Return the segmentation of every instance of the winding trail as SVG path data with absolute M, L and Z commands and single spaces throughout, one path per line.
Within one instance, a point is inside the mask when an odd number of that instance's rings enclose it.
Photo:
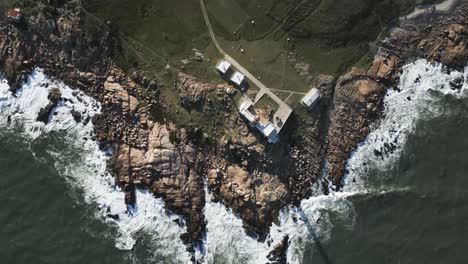
M 275 94 L 265 85 L 246 69 L 239 63 L 225 52 L 218 42 L 215 35 L 211 24 L 209 18 L 207 10 L 203 0 L 200 0 L 200 4 L 204 19 L 212 41 L 217 49 L 224 57 L 224 59 L 230 63 L 251 82 L 260 89 L 254 101 L 256 102 L 260 100 L 265 94 L 271 98 L 279 105 L 278 110 L 275 114 L 275 117 L 277 117 L 283 122 L 279 123 L 282 125 L 276 124 L 280 130 L 282 126 L 286 121 L 292 111 L 291 107 L 283 101 Z

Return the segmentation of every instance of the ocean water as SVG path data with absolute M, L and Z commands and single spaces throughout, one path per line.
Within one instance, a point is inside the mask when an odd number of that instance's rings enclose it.
M 265 263 L 269 250 L 287 234 L 290 238 L 288 262 L 296 263 L 465 263 L 468 256 L 464 251 L 467 246 L 468 197 L 466 189 L 468 185 L 468 98 L 466 73 L 454 72 L 449 73 L 440 65 L 431 65 L 422 59 L 406 66 L 397 90 L 390 90 L 386 96 L 384 118 L 373 126 L 371 133 L 350 158 L 343 191 L 326 196 L 319 194 L 302 202 L 300 208 L 286 208 L 281 212 L 279 225 L 273 225 L 268 240 L 259 242 L 245 234 L 241 220 L 221 204 L 210 202 L 206 204 L 207 232 L 203 247 L 197 249 L 195 258 L 205 263 Z M 143 190 L 137 191 L 137 209 L 125 208 L 123 194 L 114 184 L 104 167 L 113 150 L 100 151 L 93 139 L 92 123 L 85 120 L 100 112 L 100 105 L 92 99 L 58 82 L 50 81 L 38 68 L 16 96 L 11 94 L 5 81 L 0 84 L 0 194 L 3 209 L 0 213 L 0 259 L 5 263 L 189 263 L 190 256 L 178 238 L 185 228 L 174 221 L 180 217 L 166 213 L 162 201 Z M 34 121 L 40 108 L 47 104 L 47 95 L 52 87 L 58 87 L 66 99 L 55 110 L 47 126 Z M 76 123 L 71 115 L 72 108 L 83 114 L 82 122 Z M 450 82 L 462 79 L 462 86 L 454 89 Z

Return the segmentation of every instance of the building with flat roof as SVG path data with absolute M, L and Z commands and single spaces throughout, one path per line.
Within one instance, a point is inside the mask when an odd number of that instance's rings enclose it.
M 232 75 L 231 80 L 232 82 L 238 86 L 242 86 L 243 83 L 245 79 L 245 76 L 239 72 L 237 71 Z
M 303 105 L 309 109 L 312 109 L 316 104 L 320 98 L 320 92 L 315 88 L 313 88 L 302 98 L 301 103 Z
M 229 62 L 225 60 L 221 60 L 217 65 L 217 67 L 216 67 L 219 72 L 223 74 L 226 74 L 229 70 L 231 66 L 231 62 L 230 64 Z
M 250 99 L 245 99 L 241 104 L 239 109 L 240 113 L 244 118 L 248 120 L 251 126 L 256 128 L 267 138 L 269 143 L 276 143 L 279 139 L 279 132 L 276 128 L 275 125 L 268 121 L 262 122 L 262 120 L 258 115 L 253 103 Z

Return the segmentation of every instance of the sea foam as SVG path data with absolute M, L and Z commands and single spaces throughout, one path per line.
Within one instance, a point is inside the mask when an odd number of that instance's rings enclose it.
M 419 60 L 404 67 L 397 89 L 390 89 L 385 96 L 383 118 L 374 124 L 368 137 L 357 147 L 347 164 L 348 173 L 344 177 L 344 187 L 342 191 L 324 195 L 319 194 L 301 202 L 300 207 L 284 208 L 280 213 L 278 225 L 273 224 L 268 238 L 262 243 L 246 234 L 239 217 L 220 203 L 211 202 L 209 196 L 204 210 L 207 222 L 207 232 L 202 249 L 198 250 L 198 258 L 206 263 L 267 263 L 267 255 L 274 245 L 282 240 L 285 234 L 289 236 L 288 263 L 302 263 L 306 249 L 318 241 L 325 244 L 332 235 L 334 225 L 339 224 L 349 228 L 353 227 L 356 217 L 351 197 L 396 191 L 406 191 L 371 187 L 367 176 L 368 168 L 385 170 L 397 162 L 409 135 L 415 131 L 417 121 L 423 118 L 430 118 L 442 114 L 445 110 L 439 102 L 445 96 L 461 97 L 466 96 L 468 68 L 462 73 L 454 71 L 447 73 L 442 65 L 430 63 L 424 60 Z M 106 173 L 106 164 L 109 154 L 99 150 L 97 144 L 90 140 L 83 141 L 84 137 L 92 137 L 92 124 L 76 124 L 70 113 L 73 107 L 85 116 L 91 117 L 100 111 L 100 106 L 94 100 L 59 83 L 59 87 L 67 101 L 60 103 L 47 126 L 34 121 L 41 107 L 48 103 L 47 96 L 50 89 L 42 85 L 50 82 L 38 69 L 16 95 L 9 94 L 7 82 L 0 83 L 0 107 L 1 115 L 0 126 L 7 126 L 6 116 L 11 115 L 11 125 L 22 123 L 30 138 L 35 138 L 50 131 L 67 131 L 68 142 L 84 149 L 82 157 L 82 166 L 65 166 L 61 150 L 54 152 L 58 171 L 70 178 L 74 184 L 84 190 L 86 201 L 91 204 L 96 203 L 100 209 L 95 212 L 98 217 L 118 227 L 119 235 L 116 239 L 116 247 L 123 249 L 131 249 L 142 232 L 149 234 L 152 238 L 157 254 L 171 258 L 178 256 L 178 262 L 185 263 L 189 262 L 189 257 L 178 237 L 184 231 L 172 221 L 177 217 L 166 214 L 161 199 L 155 199 L 148 191 L 137 190 L 138 207 L 136 215 L 132 217 L 127 214 L 122 193 L 113 183 L 111 176 Z M 463 83 L 460 89 L 453 88 L 449 82 L 462 77 Z M 383 155 L 375 156 L 375 150 L 384 150 L 390 143 L 396 146 L 390 151 L 382 151 Z M 120 220 L 115 221 L 103 216 L 108 213 L 118 214 Z
M 417 121 L 422 118 L 432 118 L 443 113 L 445 109 L 439 101 L 445 96 L 451 96 L 458 98 L 466 96 L 468 68 L 463 73 L 455 71 L 447 73 L 442 64 L 432 64 L 424 60 L 419 60 L 404 67 L 397 89 L 389 89 L 384 99 L 384 109 L 383 118 L 372 126 L 372 131 L 369 135 L 357 148 L 352 155 L 347 164 L 348 173 L 344 176 L 344 189 L 339 192 L 333 192 L 328 195 L 317 195 L 302 201 L 300 207 L 283 208 L 279 217 L 279 225 L 273 224 L 270 230 L 270 235 L 266 242 L 259 242 L 246 235 L 239 218 L 221 204 L 208 202 L 205 211 L 207 219 L 207 262 L 212 264 L 214 259 L 221 259 L 226 263 L 265 263 L 268 252 L 287 234 L 290 241 L 287 257 L 289 263 L 302 263 L 306 249 L 318 241 L 325 243 L 330 239 L 334 225 L 339 224 L 349 229 L 353 228 L 356 219 L 356 215 L 351 198 L 356 196 L 384 194 L 390 192 L 408 191 L 407 188 L 394 189 L 383 187 L 370 186 L 367 173 L 369 168 L 385 170 L 397 162 L 405 146 L 408 136 L 415 131 Z M 451 87 L 450 82 L 460 77 L 463 81 L 462 87 L 458 89 Z M 390 151 L 384 151 L 391 142 L 395 147 Z M 374 150 L 382 151 L 382 156 L 376 156 Z M 222 252 L 221 256 L 216 256 Z
M 390 89 L 384 99 L 384 110 L 383 117 L 379 122 L 375 123 L 370 134 L 359 146 L 348 161 L 347 168 L 348 172 L 344 178 L 344 191 L 365 191 L 369 189 L 368 169 L 387 171 L 397 162 L 403 151 L 409 135 L 415 132 L 416 126 L 418 120 L 433 118 L 440 115 L 447 110 L 441 102 L 445 95 L 457 98 L 465 97 L 467 93 L 467 77 L 468 69 L 465 69 L 464 73 L 455 71 L 448 73 L 442 64 L 432 64 L 424 60 L 419 60 L 404 66 L 397 89 Z M 464 82 L 459 89 L 453 87 L 449 83 L 459 78 Z M 377 150 L 382 155 L 375 155 Z
M 173 221 L 179 217 L 165 213 L 163 200 L 156 198 L 146 190 L 137 190 L 137 204 L 130 215 L 124 201 L 124 193 L 114 183 L 113 177 L 107 172 L 106 166 L 112 150 L 101 151 L 97 143 L 92 140 L 94 133 L 91 118 L 102 111 L 99 103 L 79 90 L 74 90 L 60 82 L 50 80 L 40 69 L 36 69 L 18 91 L 12 94 L 6 81 L 0 82 L 0 129 L 18 129 L 30 145 L 42 137 L 46 137 L 53 133 L 59 133 L 61 142 L 67 147 L 63 149 L 57 149 L 50 145 L 46 151 L 53 158 L 56 169 L 72 187 L 80 189 L 86 203 L 95 208 L 96 217 L 112 226 L 117 230 L 114 238 L 116 247 L 123 250 L 129 250 L 133 248 L 138 238 L 146 234 L 151 237 L 152 251 L 156 258 L 168 258 L 188 264 L 190 257 L 179 237 L 185 230 Z M 48 96 L 50 92 L 54 87 L 59 89 L 63 98 L 53 110 L 47 125 L 36 121 L 37 115 L 41 109 L 49 103 Z M 72 115 L 73 110 L 80 113 L 82 122 L 77 123 Z

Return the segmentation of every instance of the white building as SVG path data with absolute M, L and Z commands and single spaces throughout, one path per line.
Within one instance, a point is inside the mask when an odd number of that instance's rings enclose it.
M 217 65 L 217 70 L 223 74 L 226 74 L 231 66 L 231 62 L 230 64 L 229 62 L 225 60 L 221 60 Z
M 239 108 L 241 115 L 245 117 L 249 122 L 254 123 L 256 122 L 256 117 L 254 113 L 253 102 L 250 100 L 246 100 L 240 104 L 240 110 Z
M 278 132 L 273 124 L 269 122 L 265 124 L 260 123 L 262 122 L 257 122 L 255 126 L 256 126 L 258 130 L 260 130 L 265 137 L 268 138 L 268 142 L 274 144 L 272 143 L 276 143 L 279 139 L 278 134 Z
M 232 75 L 231 80 L 231 81 L 237 85 L 237 86 L 241 86 L 244 81 L 244 75 L 237 71 Z
M 248 120 L 251 125 L 252 126 L 256 128 L 267 138 L 269 143 L 275 143 L 279 140 L 278 131 L 274 125 L 270 122 L 263 123 L 261 122 L 259 117 L 256 115 L 255 108 L 252 101 L 250 100 L 245 100 L 245 101 L 241 103 L 240 108 L 239 110 L 242 116 Z
M 318 101 L 320 99 L 320 95 L 319 91 L 315 88 L 313 88 L 302 98 L 301 102 L 304 106 L 310 109 L 312 109 Z

